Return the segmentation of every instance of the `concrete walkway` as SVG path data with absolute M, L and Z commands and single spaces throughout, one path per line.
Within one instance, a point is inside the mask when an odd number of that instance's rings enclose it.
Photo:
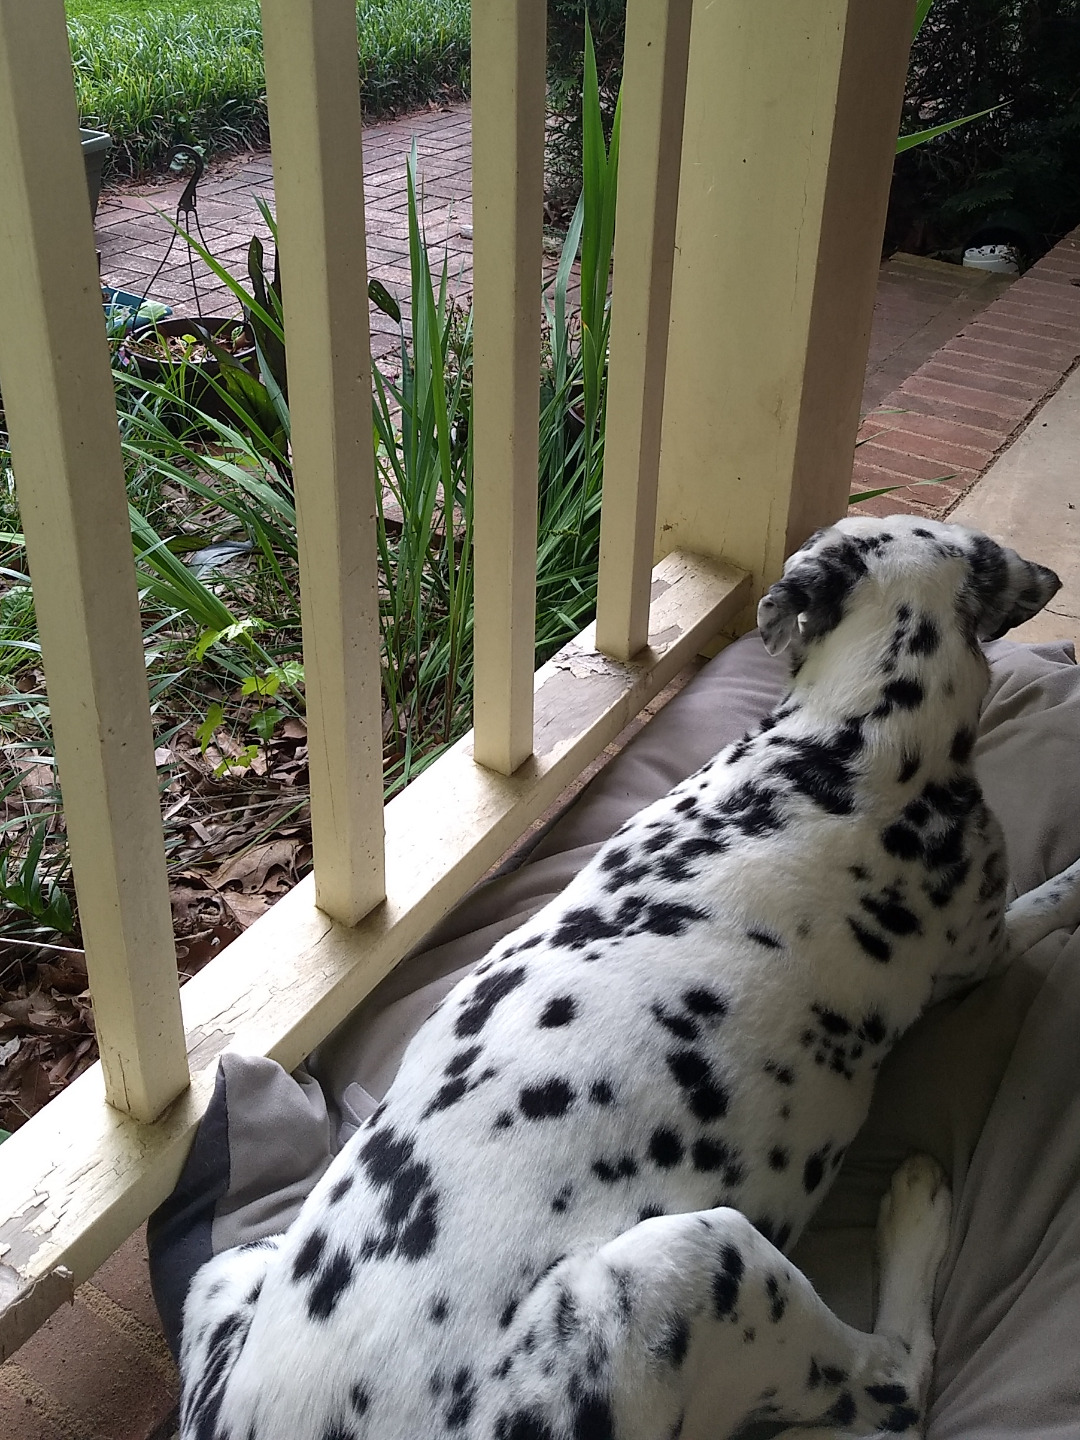
M 1070 639 L 1080 650 L 1080 370 L 1075 370 L 1008 450 L 992 464 L 972 492 L 949 517 L 988 532 L 1025 555 L 1057 570 L 1064 586 L 1046 610 L 1009 634 L 1009 638 L 1027 641 Z

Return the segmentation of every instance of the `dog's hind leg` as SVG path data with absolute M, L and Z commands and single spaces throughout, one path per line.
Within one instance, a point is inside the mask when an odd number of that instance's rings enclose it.
M 231 1372 L 245 1341 L 266 1272 L 277 1256 L 279 1236 L 222 1252 L 198 1270 L 185 1303 L 180 1363 L 181 1381 L 180 1440 L 193 1440 L 218 1434 L 217 1421 Z
M 1057 875 L 1017 898 L 1008 907 L 1005 914 L 1005 923 L 1008 940 L 1008 960 L 1017 957 L 1054 931 L 1061 928 L 1074 929 L 1080 924 L 1080 859 Z
M 581 1396 L 585 1376 L 592 1373 L 608 1418 L 605 1433 L 627 1440 L 669 1435 L 684 1440 L 715 1440 L 756 1422 L 823 1425 L 850 1433 L 918 1433 L 933 1354 L 931 1315 L 934 1280 L 948 1240 L 950 1197 L 943 1175 L 933 1162 L 919 1156 L 902 1165 L 883 1204 L 879 1230 L 882 1258 L 881 1304 L 875 1333 L 867 1335 L 843 1323 L 827 1307 L 804 1276 L 739 1212 L 726 1208 L 645 1220 L 589 1257 L 568 1262 L 546 1277 L 552 1291 L 523 1322 L 539 1338 L 530 1359 L 534 1368 L 546 1354 Z

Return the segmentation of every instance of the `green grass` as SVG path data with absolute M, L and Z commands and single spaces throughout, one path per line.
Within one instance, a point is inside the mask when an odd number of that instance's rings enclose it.
M 211 154 L 267 141 L 259 0 L 68 0 L 67 11 L 78 102 L 84 125 L 108 131 L 115 139 L 105 174 L 134 175 L 159 165 L 167 148 L 178 141 L 203 144 Z M 358 0 L 358 60 L 367 115 L 403 112 L 440 96 L 465 94 L 468 84 L 470 0 Z

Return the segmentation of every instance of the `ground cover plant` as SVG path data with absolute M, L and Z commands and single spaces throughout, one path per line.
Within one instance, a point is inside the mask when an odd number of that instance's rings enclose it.
M 255 240 L 249 253 L 249 284 L 243 288 L 204 250 L 199 251 L 220 277 L 244 295 L 257 348 L 257 375 L 221 355 L 214 407 L 185 400 L 186 358 L 159 384 L 140 375 L 131 347 L 115 339 L 115 376 L 178 952 L 182 974 L 191 973 L 297 880 L 310 865 L 306 736 L 286 355 L 280 288 Z M 373 420 L 378 499 L 385 790 L 392 796 L 472 724 L 472 333 L 470 308 L 451 299 L 446 261 L 428 260 L 414 150 L 408 169 L 411 284 L 399 301 L 374 286 L 373 298 L 403 326 L 395 365 L 374 368 Z M 12 1130 L 96 1057 L 29 581 L 10 461 L 0 434 L 0 1127 Z M 588 106 L 585 186 L 544 301 L 545 316 L 539 464 L 537 659 L 545 659 L 590 619 L 595 607 L 606 386 L 608 301 L 618 149 L 617 123 L 610 152 L 603 143 L 595 94 Z M 572 304 L 575 258 L 580 250 L 581 304 Z
M 109 131 L 115 143 L 106 160 L 106 176 L 134 175 L 157 166 L 172 143 L 199 143 L 209 154 L 265 143 L 268 139 L 259 0 L 66 0 L 78 105 L 84 126 Z M 365 112 L 370 116 L 396 113 L 468 92 L 470 0 L 357 0 L 358 56 Z

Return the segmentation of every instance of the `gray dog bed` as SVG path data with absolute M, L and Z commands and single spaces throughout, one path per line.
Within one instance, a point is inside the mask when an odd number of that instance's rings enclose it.
M 953 1177 L 954 1217 L 950 1248 L 938 1286 L 936 1330 L 938 1349 L 929 1425 L 931 1438 L 1080 1435 L 1080 936 L 1058 931 L 1012 967 L 1009 973 L 928 1012 L 884 1065 L 870 1118 L 794 1257 L 841 1317 L 868 1330 L 874 1311 L 873 1233 L 878 1201 L 899 1161 L 915 1150 L 933 1154 Z M 517 867 L 473 892 L 292 1077 L 266 1059 L 224 1055 L 214 1096 L 175 1194 L 151 1217 L 150 1258 L 155 1292 L 171 1344 L 178 1348 L 182 1301 L 196 1269 L 219 1251 L 285 1229 L 334 1154 L 375 1107 L 392 1078 L 406 1044 L 440 999 L 492 946 L 560 892 L 618 826 L 760 720 L 784 692 L 787 670 L 752 634 L 716 657 L 605 769 Z M 986 647 L 994 671 L 975 756 L 979 778 L 1007 833 L 1013 894 L 1032 888 L 1080 856 L 1080 673 L 1068 644 L 1024 646 L 1004 641 Z

